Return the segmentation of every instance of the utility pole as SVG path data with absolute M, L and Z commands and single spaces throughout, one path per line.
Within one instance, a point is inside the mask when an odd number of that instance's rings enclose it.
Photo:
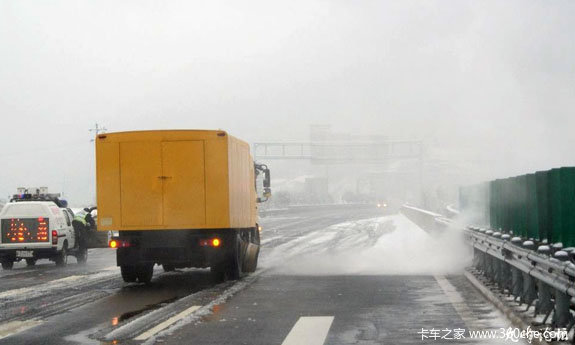
M 105 127 L 101 126 L 97 123 L 95 123 L 95 127 L 89 129 L 90 132 L 94 132 L 96 138 L 100 133 L 104 133 L 108 130 Z M 91 142 L 94 142 L 94 139 L 91 139 Z
M 100 133 L 104 133 L 108 130 L 105 127 L 101 126 L 96 122 L 94 128 L 90 128 L 88 132 L 92 132 L 95 134 L 93 138 L 93 139 L 90 140 L 90 142 L 95 143 L 95 139 Z M 90 193 L 92 196 L 93 201 L 92 205 L 96 205 L 96 200 L 95 187 L 94 187 L 90 189 Z M 96 169 L 95 164 L 95 160 L 91 160 L 92 165 L 92 171 L 94 171 L 94 173 Z M 95 182 L 96 178 L 95 175 L 92 175 L 92 181 L 94 181 L 94 185 L 92 186 L 95 186 Z

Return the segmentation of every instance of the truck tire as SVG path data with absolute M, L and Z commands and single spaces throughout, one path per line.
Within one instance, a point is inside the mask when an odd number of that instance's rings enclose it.
M 88 249 L 86 248 L 82 245 L 80 245 L 80 246 L 77 253 L 76 254 L 76 259 L 79 265 L 80 264 L 84 264 L 87 262 L 88 256 Z
M 234 243 L 231 245 L 233 246 L 229 257 L 227 275 L 229 279 L 233 280 L 237 280 L 241 278 L 243 270 L 243 250 L 242 241 L 238 233 L 235 239 Z
M 164 264 L 162 265 L 164 272 L 171 272 L 175 271 L 175 267 L 174 265 Z
M 36 266 L 35 265 L 37 260 L 33 258 L 29 258 L 25 260 L 28 267 Z
M 244 260 L 248 262 L 243 268 L 245 273 L 252 273 L 256 271 L 258 263 L 259 254 L 260 250 L 259 246 L 257 246 L 256 252 L 251 259 L 252 260 Z
M 136 273 L 138 280 L 138 282 L 143 283 L 150 283 L 153 275 L 153 270 L 154 264 L 144 264 L 136 266 Z
M 6 270 L 11 270 L 13 267 L 14 261 L 12 260 L 2 260 L 1 264 L 3 269 Z
M 260 249 L 260 240 L 258 226 L 256 224 L 256 228 L 251 230 L 249 243 L 247 244 L 244 255 L 243 265 L 243 269 L 245 273 L 252 273 L 256 271 L 257 267 Z
M 67 247 L 67 243 L 65 243 L 60 252 L 54 259 L 56 266 L 62 267 L 66 265 L 67 265 L 67 260 L 68 254 Z
M 137 275 L 135 266 L 122 265 L 121 267 L 120 265 L 121 271 L 121 275 L 124 281 L 128 283 L 135 282 L 137 281 L 138 277 Z

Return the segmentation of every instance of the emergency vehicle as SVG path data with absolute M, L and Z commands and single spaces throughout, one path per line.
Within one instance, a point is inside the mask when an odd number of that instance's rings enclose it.
M 60 198 L 60 193 L 48 193 L 48 187 L 39 188 L 18 188 L 18 193 L 13 196 L 0 212 L 0 261 L 3 269 L 12 269 L 14 262 L 25 260 L 28 266 L 33 266 L 38 259 L 48 259 L 55 262 L 59 266 L 67 265 L 67 255 L 74 255 L 79 263 L 84 263 L 87 259 L 87 249 L 79 245 L 72 223 L 75 214 L 67 206 L 67 202 Z

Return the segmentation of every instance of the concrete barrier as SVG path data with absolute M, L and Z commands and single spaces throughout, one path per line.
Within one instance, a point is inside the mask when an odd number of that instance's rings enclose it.
M 413 206 L 407 205 L 403 205 L 401 208 L 401 213 L 424 230 L 430 233 L 435 233 L 444 231 L 449 228 L 451 224 L 451 220 L 447 218 L 440 214 L 425 210 L 417 208 Z

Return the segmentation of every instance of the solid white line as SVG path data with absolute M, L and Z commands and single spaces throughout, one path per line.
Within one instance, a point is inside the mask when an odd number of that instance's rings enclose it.
M 317 317 L 300 317 L 283 342 L 282 345 L 323 345 L 325 341 L 334 318 L 333 316 L 321 316 Z
M 167 328 L 173 324 L 191 314 L 200 308 L 202 306 L 193 306 L 176 315 L 161 323 L 147 331 L 134 338 L 134 340 L 145 340 L 156 334 L 161 331 Z
M 31 320 L 23 321 L 13 321 L 5 323 L 0 325 L 0 339 L 19 333 L 39 325 L 42 324 L 42 321 L 35 320 Z

